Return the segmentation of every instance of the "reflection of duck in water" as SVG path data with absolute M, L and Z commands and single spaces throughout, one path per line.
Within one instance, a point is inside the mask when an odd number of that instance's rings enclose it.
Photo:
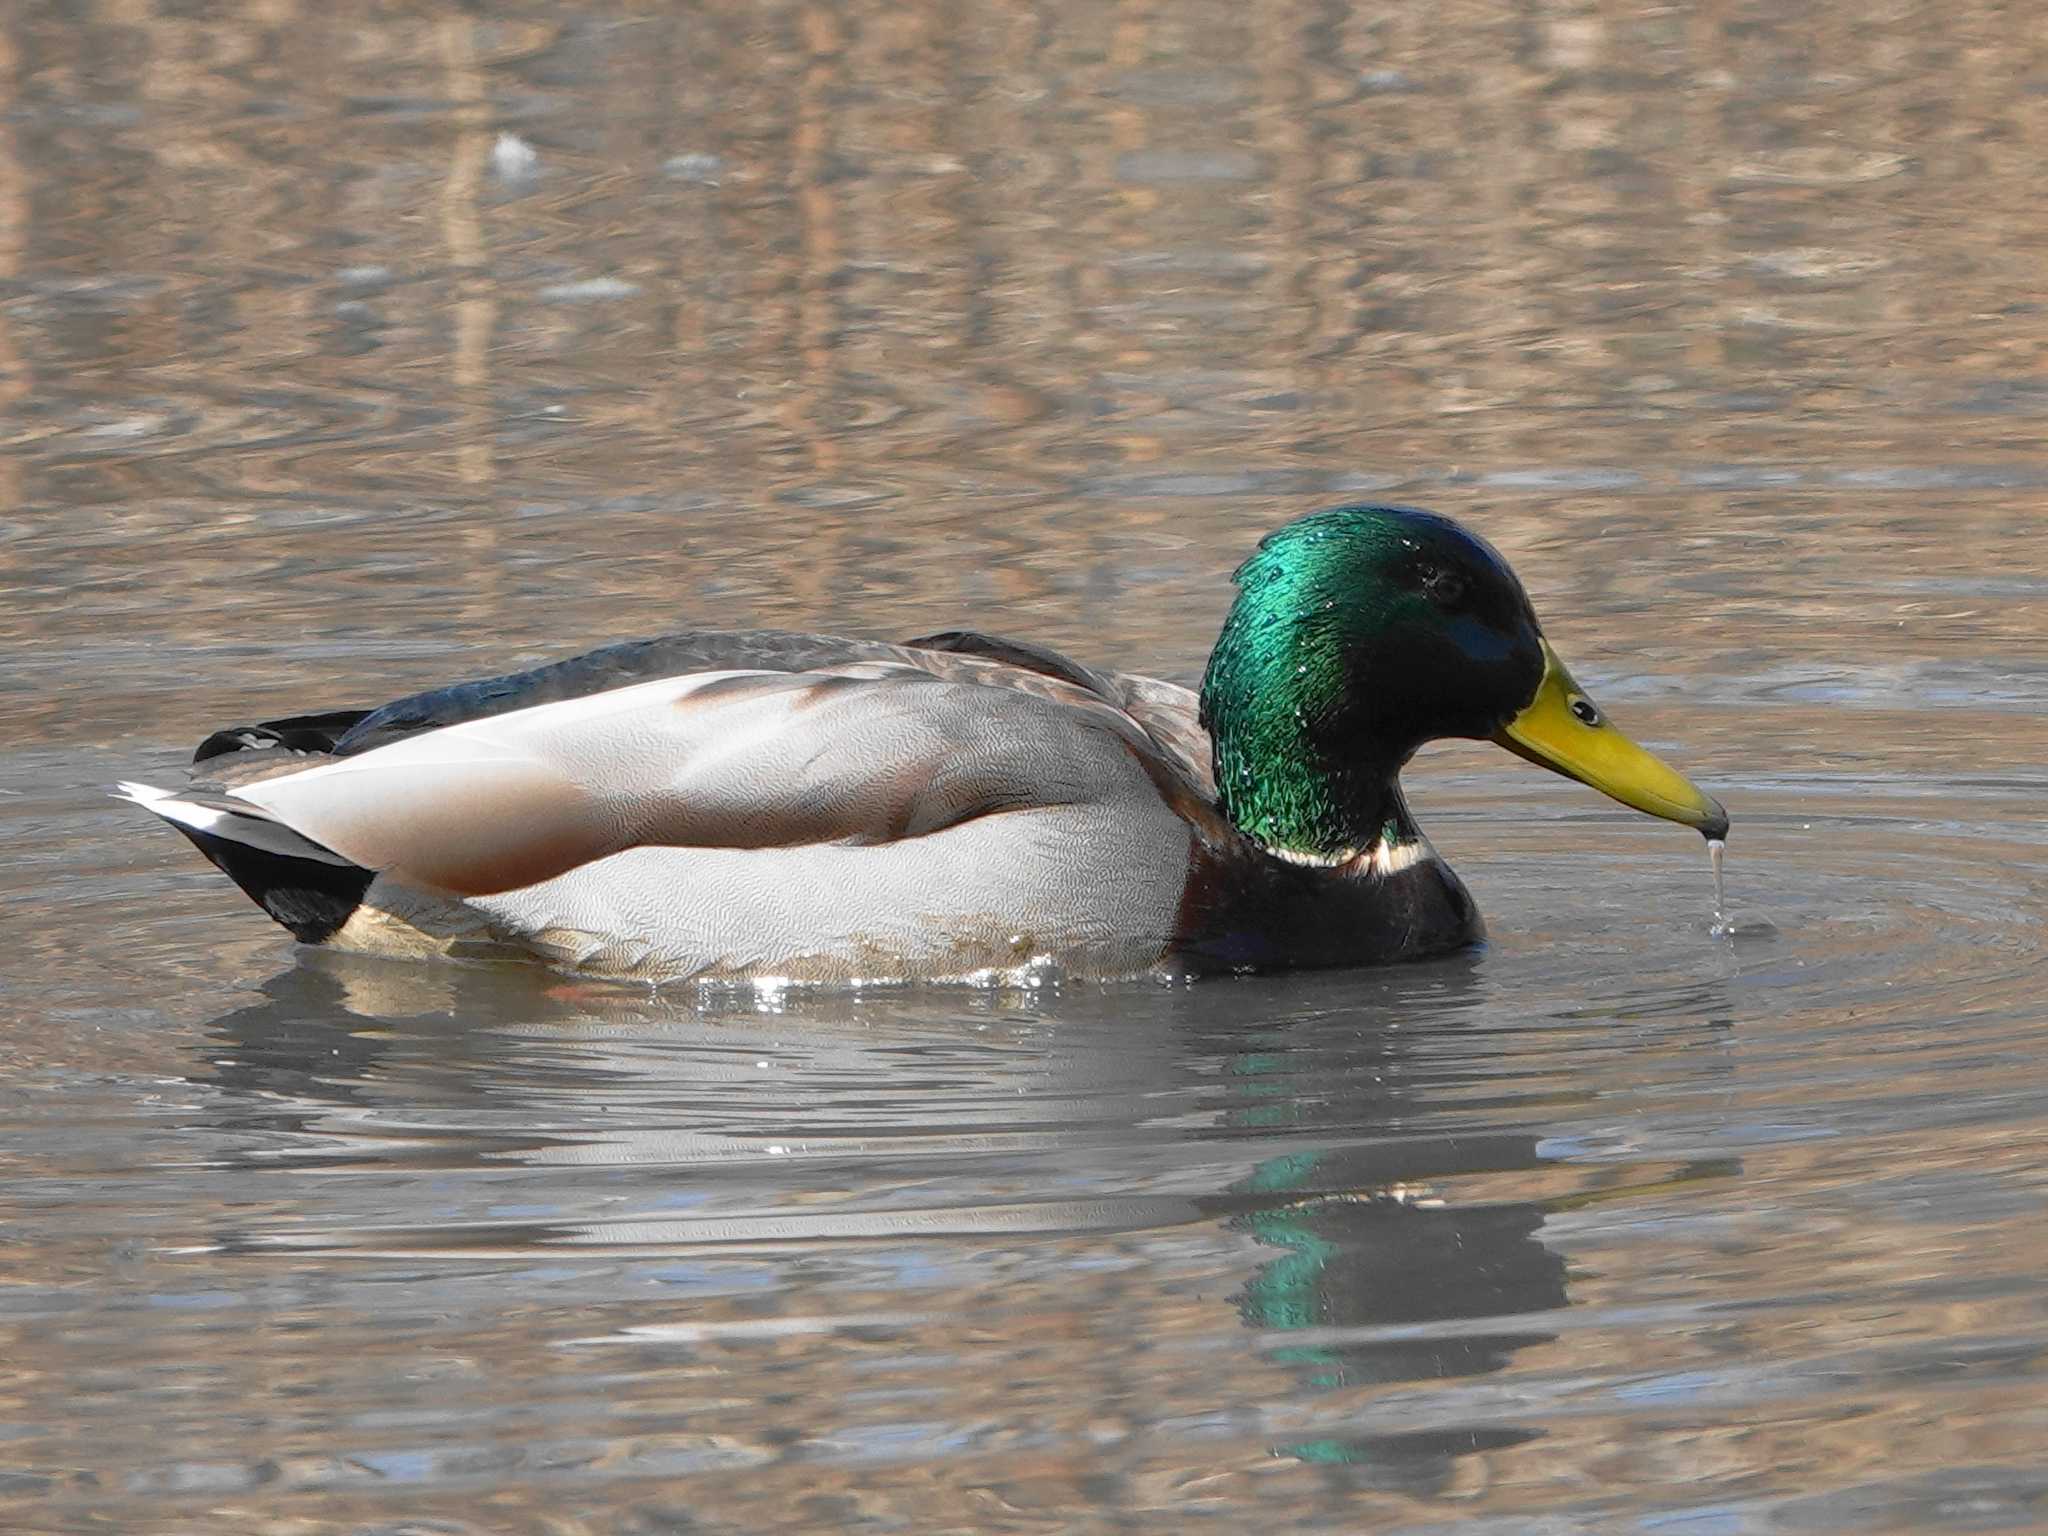
M 1312 1138 L 1326 1145 L 1264 1159 L 1216 1203 L 1232 1211 L 1229 1226 L 1280 1254 L 1262 1264 L 1234 1298 L 1242 1323 L 1267 1337 L 1264 1358 L 1294 1368 L 1303 1386 L 1318 1394 L 1382 1383 L 1435 1381 L 1500 1371 L 1514 1352 L 1553 1337 L 1540 1327 L 1514 1325 L 1516 1315 L 1547 1313 L 1567 1305 L 1565 1261 L 1538 1239 L 1545 1211 L 1535 1202 L 1450 1205 L 1427 1193 L 1432 1186 L 1464 1175 L 1516 1173 L 1545 1166 L 1537 1134 L 1516 1128 L 1427 1129 L 1442 1100 L 1460 1098 L 1467 1085 L 1452 1053 L 1431 1053 L 1428 1075 L 1418 1075 L 1414 1049 L 1422 1039 L 1454 1040 L 1455 1031 L 1416 1032 L 1415 1024 L 1451 1025 L 1483 1005 L 1479 968 L 1461 958 L 1437 966 L 1384 973 L 1386 986 L 1338 1016 L 1344 1029 L 1258 1031 L 1257 1049 L 1235 1051 L 1226 1071 L 1233 1102 L 1225 1122 L 1267 1135 Z M 1275 1451 L 1305 1461 L 1348 1466 L 1378 1485 L 1425 1493 L 1442 1487 L 1457 1456 L 1523 1442 L 1536 1432 L 1516 1425 L 1364 1428 L 1280 1444 Z
M 217 732 L 199 748 L 199 782 L 184 795 L 128 785 L 128 795 L 172 822 L 298 938 L 344 948 L 530 954 L 597 973 L 654 977 L 957 977 L 1039 962 L 1095 975 L 1360 964 L 1455 949 L 1481 933 L 1472 901 L 1411 820 L 1397 775 L 1420 744 L 1442 737 L 1488 738 L 1639 808 L 1719 837 L 1728 825 L 1722 807 L 1620 733 L 1582 693 L 1546 641 L 1518 580 L 1492 548 L 1447 519 L 1409 509 L 1351 506 L 1303 518 L 1270 535 L 1236 574 L 1240 589 L 1197 694 L 1147 677 L 1097 671 L 1034 645 L 963 632 L 894 645 L 792 634 L 699 632 L 614 647 L 533 671 L 429 692 L 372 710 L 339 710 Z
M 1259 1166 L 1243 1188 L 1264 1198 L 1295 1191 L 1288 1203 L 1259 1208 L 1233 1219 L 1233 1227 L 1286 1254 L 1262 1267 L 1236 1299 L 1245 1325 L 1265 1332 L 1311 1332 L 1310 1341 L 1272 1350 L 1268 1358 L 1302 1368 L 1305 1383 L 1318 1389 L 1478 1375 L 1500 1370 L 1513 1352 L 1554 1337 L 1541 1329 L 1494 1322 L 1482 1332 L 1435 1329 L 1426 1325 L 1551 1311 L 1566 1305 L 1565 1262 L 1537 1239 L 1544 1212 L 1534 1203 L 1457 1207 L 1408 1200 L 1388 1191 L 1385 1170 L 1369 1149 L 1351 1149 L 1334 1154 L 1280 1158 Z M 1535 1431 L 1513 1426 L 1456 1426 L 1320 1437 L 1277 1448 L 1301 1460 L 1370 1466 L 1375 1481 L 1427 1491 L 1442 1485 L 1453 1457 L 1533 1439 Z M 1519 1154 L 1500 1144 L 1440 1172 L 1538 1167 L 1534 1137 L 1474 1138 L 1488 1143 L 1519 1143 Z M 1397 1329 L 1406 1324 L 1416 1331 L 1401 1338 L 1344 1339 L 1342 1330 Z
M 1548 1334 L 1515 1319 L 1566 1305 L 1564 1261 L 1539 1240 L 1544 1208 L 1527 1201 L 1458 1207 L 1403 1198 L 1431 1182 L 1544 1167 L 1536 1133 L 1436 1118 L 1467 1098 L 1482 1059 L 1499 1087 L 1497 1040 L 1463 1058 L 1459 1025 L 1484 1014 L 1494 991 L 1473 959 L 1265 986 L 1284 1021 L 1246 1028 L 1240 988 L 1069 990 L 1054 996 L 792 994 L 780 1015 L 748 1003 L 686 1008 L 630 989 L 552 984 L 528 968 L 410 967 L 342 955 L 315 955 L 266 982 L 265 997 L 218 1020 L 210 1049 L 215 1124 L 253 1132 L 251 1166 L 278 1168 L 282 1131 L 316 1160 L 485 1170 L 473 1188 L 440 1177 L 431 1198 L 395 1197 L 386 1181 L 322 1180 L 324 1204 L 220 1231 L 222 1246 L 412 1253 L 650 1255 L 783 1261 L 847 1240 L 923 1269 L 944 1269 L 943 1257 L 1029 1243 L 1045 1296 L 1061 1292 L 1095 1232 L 1120 1246 L 1151 1228 L 1199 1233 L 1217 1223 L 1258 1243 L 1262 1259 L 1224 1309 L 1215 1290 L 1200 1329 L 1263 1362 L 1247 1379 L 1311 1422 L 1276 1449 L 1384 1487 L 1441 1488 L 1461 1456 L 1528 1437 L 1516 1423 L 1351 1424 L 1344 1391 L 1487 1374 Z M 1184 1303 L 1168 1263 L 1134 1268 L 1113 1294 L 1142 1338 L 1151 1309 Z M 1222 1169 L 1208 1194 L 1157 1174 L 1182 1163 Z M 638 1320 L 687 1326 L 697 1314 L 681 1305 Z

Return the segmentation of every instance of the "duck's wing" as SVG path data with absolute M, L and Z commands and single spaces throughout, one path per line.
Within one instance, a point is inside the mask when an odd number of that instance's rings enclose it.
M 807 672 L 853 663 L 904 661 L 904 649 L 884 643 L 822 635 L 768 630 L 696 630 L 614 644 L 542 666 L 423 691 L 363 713 L 337 734 L 329 750 L 344 756 L 366 752 L 424 731 L 602 693 L 643 682 L 716 671 Z
M 424 690 L 377 707 L 333 710 L 220 729 L 209 734 L 194 753 L 195 781 L 203 788 L 222 787 L 303 767 L 308 756 L 353 756 L 435 729 L 610 691 L 637 683 L 713 671 L 803 672 L 856 662 L 903 661 L 919 655 L 885 643 L 805 633 L 763 630 L 695 630 L 613 644 L 553 663 Z
M 712 671 L 825 672 L 851 665 L 886 663 L 918 668 L 943 680 L 1006 688 L 1070 704 L 1094 700 L 1124 715 L 1140 729 L 1166 768 L 1204 798 L 1214 799 L 1211 740 L 1199 721 L 1199 696 L 1185 687 L 1150 677 L 1094 668 L 1036 642 L 971 630 L 952 630 L 892 643 L 808 633 L 767 630 L 697 630 L 615 644 L 547 665 L 425 691 L 369 711 L 336 712 L 241 728 L 238 745 L 278 745 L 352 756 L 431 729 L 591 695 L 646 681 Z M 237 732 L 216 732 L 207 745 L 229 742 Z M 323 746 L 316 733 L 324 727 L 333 739 Z
M 1197 695 L 1185 688 L 1145 676 L 1094 669 L 1035 642 L 963 629 L 932 634 L 897 644 L 795 632 L 760 630 L 699 630 L 613 644 L 554 663 L 422 691 L 373 709 L 336 710 L 223 729 L 210 734 L 195 753 L 194 764 L 207 764 L 206 780 L 229 783 L 273 774 L 295 754 L 358 755 L 428 731 L 593 695 L 644 682 L 714 671 L 813 672 L 866 663 L 895 663 L 915 667 L 942 679 L 1008 688 L 1068 702 L 1087 696 L 1128 715 L 1188 779 L 1210 793 L 1210 743 L 1198 721 Z
M 904 648 L 878 642 L 793 632 L 761 630 L 696 630 L 614 644 L 545 665 L 423 690 L 378 707 L 334 710 L 212 731 L 194 753 L 193 764 L 210 764 L 208 776 L 246 774 L 250 765 L 239 760 L 232 766 L 216 760 L 252 753 L 356 755 L 433 729 L 600 693 L 641 682 L 711 671 L 752 670 L 792 673 L 863 661 L 903 661 L 910 655 Z
M 1051 678 L 1032 688 L 1006 686 L 1014 670 L 990 661 L 981 680 L 953 679 L 906 661 L 874 658 L 799 672 L 729 669 L 668 676 L 411 731 L 388 742 L 224 791 L 364 869 L 390 872 L 411 883 L 470 897 L 517 889 L 628 848 L 643 846 L 758 848 L 896 841 L 924 836 L 975 818 L 1145 794 L 1161 796 L 1175 775 L 1136 721 L 1091 691 Z

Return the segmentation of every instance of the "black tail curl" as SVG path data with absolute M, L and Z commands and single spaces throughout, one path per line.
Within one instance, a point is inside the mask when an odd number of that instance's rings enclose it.
M 341 736 L 372 712 L 366 710 L 343 710 L 281 719 L 256 725 L 233 727 L 213 732 L 200 744 L 192 760 L 194 765 L 237 752 L 280 748 L 309 753 L 330 753 Z

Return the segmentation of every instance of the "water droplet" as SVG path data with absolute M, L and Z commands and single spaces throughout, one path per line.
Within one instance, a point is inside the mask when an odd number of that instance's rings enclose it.
M 1716 937 L 1727 937 L 1733 935 L 1734 927 L 1727 914 L 1725 894 L 1724 867 L 1725 843 L 1722 839 L 1708 839 L 1707 843 L 1714 884 L 1713 916 L 1709 932 Z

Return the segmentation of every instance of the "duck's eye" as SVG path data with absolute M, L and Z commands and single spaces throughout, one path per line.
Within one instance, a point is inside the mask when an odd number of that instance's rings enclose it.
M 1455 607 L 1465 594 L 1466 584 L 1464 577 L 1454 570 L 1439 567 L 1426 570 L 1421 578 L 1424 592 L 1438 605 L 1446 608 Z
M 1602 724 L 1603 717 L 1599 709 L 1589 699 L 1574 694 L 1569 701 L 1569 707 L 1574 716 L 1583 724 L 1589 727 L 1596 727 Z

